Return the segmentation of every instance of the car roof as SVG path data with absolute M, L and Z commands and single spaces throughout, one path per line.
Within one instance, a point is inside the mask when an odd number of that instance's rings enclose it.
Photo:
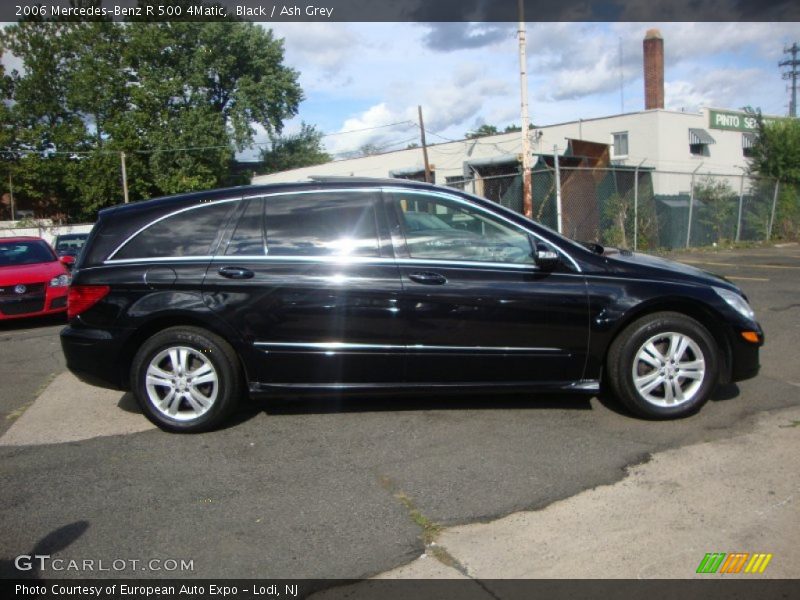
M 177 205 L 189 205 L 205 201 L 210 201 L 238 195 L 247 196 L 256 195 L 264 193 L 311 189 L 317 189 L 321 190 L 340 187 L 344 184 L 353 187 L 386 186 L 431 189 L 439 189 L 435 185 L 417 181 L 386 178 L 313 176 L 307 181 L 280 183 L 257 184 L 224 188 L 158 197 L 142 201 L 108 207 L 98 212 L 101 218 L 112 216 L 120 216 L 145 210 L 156 210 L 161 207 L 165 208 Z
M 13 237 L 0 237 L 0 243 L 7 242 L 19 242 L 28 241 L 26 242 L 35 241 L 46 241 L 42 238 L 33 236 L 15 236 Z

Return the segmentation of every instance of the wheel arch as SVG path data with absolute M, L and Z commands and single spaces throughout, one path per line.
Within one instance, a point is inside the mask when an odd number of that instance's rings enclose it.
M 726 383 L 730 381 L 730 377 L 732 361 L 732 351 L 730 339 L 723 325 L 723 317 L 709 306 L 698 300 L 684 297 L 665 297 L 652 300 L 638 305 L 625 314 L 616 324 L 606 341 L 603 351 L 602 371 L 600 378 L 602 383 L 606 378 L 607 364 L 610 349 L 612 345 L 618 338 L 631 324 L 640 319 L 656 313 L 664 312 L 679 313 L 698 321 L 711 335 L 720 349 L 719 357 L 720 361 L 718 379 L 719 383 Z
M 201 318 L 195 315 L 177 314 L 156 316 L 140 326 L 136 330 L 125 342 L 120 353 L 120 371 L 119 376 L 125 389 L 130 389 L 130 370 L 135 355 L 145 341 L 159 332 L 169 328 L 184 326 L 204 329 L 220 337 L 232 347 L 237 358 L 238 364 L 245 382 L 247 381 L 248 371 L 246 363 L 241 354 L 239 340 L 228 328 L 212 321 Z

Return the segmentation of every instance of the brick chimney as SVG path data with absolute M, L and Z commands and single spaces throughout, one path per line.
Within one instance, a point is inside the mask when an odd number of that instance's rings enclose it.
M 664 109 L 664 50 L 663 39 L 658 29 L 650 29 L 646 33 L 643 43 L 645 99 L 645 109 Z

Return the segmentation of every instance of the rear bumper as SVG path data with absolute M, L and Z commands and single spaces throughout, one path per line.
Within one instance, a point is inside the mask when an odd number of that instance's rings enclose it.
M 123 390 L 123 378 L 118 362 L 120 344 L 109 332 L 95 329 L 76 329 L 69 326 L 61 331 L 60 338 L 63 352 L 66 359 L 67 368 L 81 380 L 92 385 L 117 390 Z

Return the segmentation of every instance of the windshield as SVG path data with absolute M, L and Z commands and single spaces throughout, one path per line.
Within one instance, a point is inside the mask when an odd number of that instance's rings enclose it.
M 0 241 L 0 267 L 5 266 L 14 266 L 50 262 L 57 260 L 53 253 L 44 241 L 37 240 L 23 241 L 10 242 Z
M 84 245 L 88 236 L 88 235 L 60 236 L 56 239 L 56 245 L 55 249 L 58 253 L 67 252 L 77 253 Z

